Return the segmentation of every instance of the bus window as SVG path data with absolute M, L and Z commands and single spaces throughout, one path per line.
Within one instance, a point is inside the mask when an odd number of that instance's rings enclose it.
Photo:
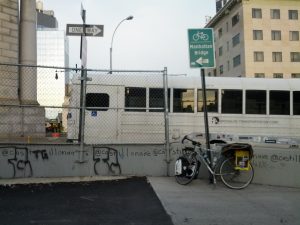
M 149 88 L 149 107 L 150 107 L 149 111 L 152 112 L 164 112 L 164 89 L 162 88 Z M 170 89 L 168 89 L 168 108 L 170 112 Z M 150 109 L 152 108 L 163 108 L 161 109 Z
M 174 89 L 173 92 L 173 112 L 180 112 L 193 113 L 194 111 L 194 89 Z
M 266 114 L 266 91 L 264 90 L 246 90 L 246 114 Z
M 293 94 L 293 115 L 300 115 L 300 91 L 294 91 Z
M 272 90 L 274 91 L 270 91 L 270 115 L 290 115 L 290 92 L 288 91 L 278 91 Z
M 126 87 L 125 90 L 125 111 L 132 111 L 145 112 L 146 110 L 146 88 L 130 87 Z M 142 109 L 137 109 L 140 108 Z
M 210 112 L 218 112 L 218 90 L 214 90 L 216 89 L 212 90 L 206 90 L 207 106 L 207 111 Z M 203 112 L 203 102 L 202 91 L 200 88 L 197 92 L 198 106 L 198 112 Z
M 236 114 L 242 114 L 242 90 L 222 90 L 222 106 L 221 113 Z
M 88 110 L 107 111 L 109 106 L 109 95 L 105 93 L 87 93 L 86 96 L 86 104 L 87 110 Z M 99 109 L 96 108 L 97 107 L 99 107 Z M 104 108 L 100 108 L 100 107 L 104 107 Z M 105 108 L 106 106 L 108 108 Z M 95 107 L 95 108 L 91 108 L 94 107 Z

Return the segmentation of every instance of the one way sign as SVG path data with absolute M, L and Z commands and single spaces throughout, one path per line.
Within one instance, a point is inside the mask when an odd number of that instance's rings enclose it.
M 102 25 L 90 25 L 86 24 L 85 27 L 85 36 L 102 37 L 103 37 L 104 30 L 104 26 Z M 70 36 L 80 36 L 84 34 L 83 24 L 67 24 L 67 35 Z

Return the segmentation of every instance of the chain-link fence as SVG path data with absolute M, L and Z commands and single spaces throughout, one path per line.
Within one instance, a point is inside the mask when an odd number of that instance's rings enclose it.
M 58 143 L 79 142 L 87 144 L 152 143 L 165 143 L 167 129 L 166 123 L 167 117 L 165 107 L 167 88 L 167 78 L 166 69 L 161 71 L 116 71 L 53 67 L 0 64 L 0 142 L 17 143 L 21 142 L 32 143 Z

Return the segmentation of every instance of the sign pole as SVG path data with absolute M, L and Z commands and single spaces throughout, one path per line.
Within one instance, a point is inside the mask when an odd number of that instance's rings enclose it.
M 200 68 L 201 72 L 202 94 L 203 102 L 204 124 L 205 128 L 206 146 L 207 149 L 210 149 L 210 140 L 208 121 L 207 102 L 206 95 L 205 72 L 205 68 L 215 68 L 215 59 L 214 42 L 213 29 L 209 28 L 204 28 L 202 29 L 188 29 L 189 50 L 190 64 L 190 68 Z M 210 160 L 210 164 L 212 161 L 212 155 L 210 151 L 208 153 L 208 157 Z M 213 177 L 210 177 L 211 182 Z
M 82 62 L 81 69 L 81 81 L 80 106 L 81 106 L 80 111 L 80 119 L 79 132 L 80 148 L 79 163 L 83 163 L 84 161 L 84 138 L 85 118 L 85 108 L 86 88 L 86 59 L 84 59 L 84 55 L 86 58 L 86 53 L 83 52 L 87 50 L 82 48 L 85 47 L 84 45 L 84 41 L 86 45 L 86 43 L 85 30 L 86 32 L 85 26 L 86 20 L 85 22 L 86 14 L 86 10 L 82 9 L 84 8 L 82 6 L 81 13 L 83 24 L 83 34 L 81 34 L 81 36 L 80 57 Z
M 206 148 L 209 149 L 210 149 L 209 131 L 208 121 L 207 104 L 206 90 L 205 75 L 205 70 L 203 69 L 201 69 L 201 76 L 202 90 L 203 106 L 204 118 L 205 130 L 206 144 Z M 210 160 L 212 159 L 210 150 L 209 152 L 209 156 Z

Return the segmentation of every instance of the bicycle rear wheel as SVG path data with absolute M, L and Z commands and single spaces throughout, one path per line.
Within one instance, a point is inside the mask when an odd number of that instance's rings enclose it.
M 191 156 L 191 157 L 183 155 L 178 158 L 175 163 L 175 178 L 178 184 L 185 185 L 190 183 L 198 174 L 199 165 L 199 161 L 195 158 L 197 157 Z
M 247 170 L 243 170 L 235 169 L 235 157 L 225 159 L 221 164 L 220 169 L 220 176 L 223 183 L 228 187 L 232 189 L 242 189 L 246 187 L 252 182 L 254 175 L 254 171 L 252 166 L 250 162 L 249 163 L 249 169 Z

